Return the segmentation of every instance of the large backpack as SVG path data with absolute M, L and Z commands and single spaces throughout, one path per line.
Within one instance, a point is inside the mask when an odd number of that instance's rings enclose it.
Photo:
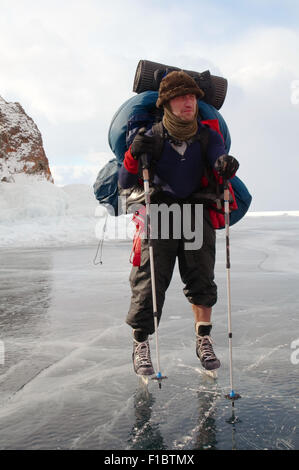
M 98 201 L 108 209 L 109 213 L 116 216 L 121 215 L 121 211 L 118 204 L 118 171 L 122 164 L 125 153 L 132 142 L 136 134 L 141 127 L 151 128 L 155 122 L 161 121 L 161 116 L 155 105 L 159 93 L 155 91 L 145 91 L 127 100 L 118 110 L 115 114 L 111 122 L 108 135 L 109 145 L 116 158 L 110 160 L 100 171 L 94 185 L 94 192 Z M 201 100 L 198 100 L 199 115 L 202 123 L 205 123 L 216 130 L 222 135 L 226 152 L 229 153 L 230 146 L 231 142 L 228 128 L 222 116 L 212 105 L 208 104 Z M 230 218 L 230 225 L 233 225 L 243 217 L 249 208 L 251 201 L 251 196 L 243 182 L 236 175 L 230 181 L 238 208 L 231 213 Z

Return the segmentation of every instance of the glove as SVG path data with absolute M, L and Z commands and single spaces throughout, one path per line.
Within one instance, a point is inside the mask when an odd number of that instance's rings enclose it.
M 144 129 L 141 129 L 135 137 L 132 144 L 131 149 L 131 154 L 135 160 L 138 160 L 142 154 L 146 154 L 152 156 L 150 157 L 155 157 L 157 145 L 157 136 L 149 136 L 144 134 Z
M 229 179 L 234 176 L 239 167 L 239 162 L 232 156 L 224 154 L 219 157 L 218 158 L 215 163 L 214 167 L 218 174 L 225 179 Z

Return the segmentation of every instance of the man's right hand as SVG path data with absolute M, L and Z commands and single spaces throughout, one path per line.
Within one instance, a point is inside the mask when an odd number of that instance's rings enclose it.
M 135 137 L 132 143 L 131 150 L 131 154 L 135 160 L 138 160 L 142 154 L 146 154 L 152 157 L 154 156 L 156 148 L 156 141 L 155 136 L 149 136 L 144 134 L 139 132 Z

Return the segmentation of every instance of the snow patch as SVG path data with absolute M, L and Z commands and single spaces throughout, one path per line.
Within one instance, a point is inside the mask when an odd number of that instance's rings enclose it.
M 264 211 L 254 212 L 248 211 L 246 215 L 246 216 L 251 217 L 257 217 L 282 216 L 299 216 L 299 211 Z
M 92 187 L 85 185 L 70 185 L 63 187 L 59 187 L 45 180 L 38 181 L 36 177 L 23 174 L 14 175 L 15 183 L 0 182 L 0 247 L 41 247 L 54 245 L 59 246 L 90 243 L 96 243 L 95 227 L 97 219 L 95 215 L 98 204 L 94 197 Z
M 64 186 L 58 186 L 36 176 L 23 174 L 16 174 L 14 183 L 0 182 L 0 248 L 8 247 L 13 248 L 34 248 L 50 246 L 59 246 L 97 244 L 102 237 L 106 240 L 132 240 L 135 229 L 131 215 L 116 217 L 108 216 L 106 221 L 106 210 L 100 206 L 95 198 L 92 186 L 84 184 L 72 184 Z M 282 211 L 278 212 L 250 212 L 244 217 L 275 216 L 299 216 L 299 211 Z

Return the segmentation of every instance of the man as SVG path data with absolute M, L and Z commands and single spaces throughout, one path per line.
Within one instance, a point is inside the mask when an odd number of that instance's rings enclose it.
M 239 165 L 236 159 L 226 154 L 222 138 L 216 131 L 209 129 L 209 138 L 205 156 L 200 142 L 204 127 L 198 119 L 198 109 L 197 100 L 205 95 L 193 79 L 183 71 L 174 71 L 165 76 L 160 84 L 158 99 L 156 104 L 158 108 L 163 108 L 163 144 L 161 148 L 161 137 L 153 131 L 137 134 L 125 156 L 124 161 L 119 173 L 119 185 L 125 189 L 137 185 L 140 177 L 139 159 L 142 154 L 147 154 L 152 160 L 152 183 L 161 189 L 154 194 L 151 202 L 183 205 L 192 202 L 192 195 L 200 190 L 206 161 L 211 169 L 217 170 L 219 175 L 228 180 L 234 175 Z M 178 258 L 180 275 L 185 286 L 183 292 L 192 306 L 195 320 L 196 346 L 196 353 L 204 368 L 211 370 L 219 368 L 220 363 L 213 350 L 210 334 L 212 326 L 211 320 L 212 308 L 217 300 L 217 287 L 214 281 L 215 249 L 215 231 L 210 218 L 208 209 L 204 207 L 202 224 L 203 240 L 201 248 L 192 250 L 186 248 L 184 236 L 177 240 L 172 235 L 166 240 L 159 237 L 153 240 L 153 246 L 155 265 L 156 291 L 159 322 L 161 317 L 166 291 L 171 280 L 176 259 Z M 130 309 L 126 321 L 133 329 L 133 364 L 135 372 L 139 375 L 153 375 L 154 371 L 151 360 L 148 336 L 154 332 L 150 268 L 148 248 L 148 240 L 141 240 L 141 261 L 139 266 L 133 266 L 130 276 L 132 295 Z M 192 213 L 194 226 L 194 209 Z

